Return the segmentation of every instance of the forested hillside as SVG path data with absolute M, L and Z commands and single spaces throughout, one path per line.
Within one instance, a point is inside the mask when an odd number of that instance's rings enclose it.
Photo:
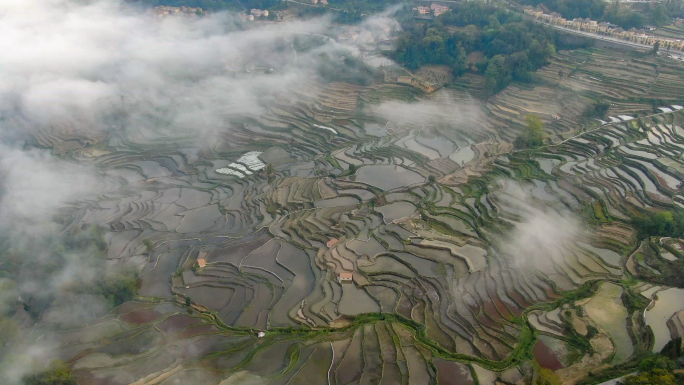
M 412 69 L 428 64 L 448 65 L 457 77 L 469 68 L 468 55 L 475 52 L 483 52 L 484 58 L 474 63 L 471 67 L 485 74 L 487 93 L 492 94 L 502 89 L 513 80 L 526 82 L 531 80 L 533 72 L 543 66 L 556 49 L 556 36 L 553 31 L 540 25 L 524 20 L 521 16 L 496 7 L 479 3 L 467 3 L 455 5 L 451 11 L 439 16 L 433 24 L 422 20 L 412 20 L 404 23 L 403 27 L 405 31 L 398 41 L 397 48 L 393 55 L 394 59 Z

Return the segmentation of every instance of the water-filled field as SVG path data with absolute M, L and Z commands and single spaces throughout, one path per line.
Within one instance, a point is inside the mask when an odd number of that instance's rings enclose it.
M 684 114 L 675 110 L 576 131 L 574 118 L 566 117 L 547 127 L 557 143 L 531 151 L 515 151 L 509 143 L 523 107 L 510 104 L 529 92 L 514 86 L 486 102 L 488 111 L 467 103 L 476 113 L 467 117 L 431 119 L 419 110 L 450 109 L 466 96 L 453 88 L 424 96 L 409 86 L 382 84 L 367 86 L 310 81 L 305 91 L 267 100 L 263 115 L 235 116 L 229 128 L 201 146 L 188 137 L 163 138 L 119 130 L 98 144 L 69 151 L 70 160 L 90 164 L 98 170 L 102 191 L 72 205 L 73 226 L 97 225 L 106 230 L 108 258 L 118 263 L 135 265 L 141 272 L 137 299 L 112 311 L 96 328 L 43 336 L 63 358 L 73 364 L 80 384 L 144 384 L 331 383 L 492 384 L 501 379 L 511 384 L 521 379 L 527 359 L 560 372 L 598 368 L 602 361 L 587 346 L 606 346 L 615 353 L 610 363 L 622 363 L 651 346 L 644 327 L 623 302 L 623 292 L 634 289 L 624 276 L 654 271 L 646 259 L 626 259 L 638 243 L 629 218 L 657 207 L 684 207 L 677 183 L 683 175 L 676 168 L 684 151 Z M 684 306 L 665 290 L 644 317 L 655 333 L 655 351 L 670 339 L 663 319 Z M 389 117 L 382 103 L 412 100 Z M 559 52 L 552 65 L 562 65 L 571 59 Z M 540 108 L 538 100 L 528 102 L 529 109 Z M 586 84 L 579 75 L 567 82 Z M 668 84 L 658 83 L 655 87 L 665 93 Z M 617 92 L 602 84 L 600 93 Z M 581 291 L 583 299 L 567 295 Z M 48 147 L 47 136 L 37 140 Z

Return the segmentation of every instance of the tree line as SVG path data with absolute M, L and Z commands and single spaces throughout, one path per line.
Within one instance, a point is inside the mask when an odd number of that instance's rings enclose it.
M 639 364 L 638 373 L 630 375 L 619 381 L 618 385 L 677 385 L 684 384 L 684 374 L 674 371 L 680 365 L 678 362 L 682 356 L 682 338 L 674 338 L 663 348 L 660 354 L 654 355 L 645 359 Z
M 632 223 L 638 232 L 639 239 L 647 238 L 653 236 L 680 237 L 684 235 L 684 210 L 675 210 L 673 211 L 664 211 L 656 213 L 651 212 L 647 212 L 644 216 L 635 218 Z

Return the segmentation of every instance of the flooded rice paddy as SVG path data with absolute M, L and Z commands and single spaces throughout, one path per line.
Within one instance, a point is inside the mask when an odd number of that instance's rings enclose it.
M 423 182 L 426 180 L 419 174 L 400 166 L 384 165 L 362 166 L 356 173 L 356 181 L 380 188 L 386 191 Z
M 684 289 L 672 288 L 656 292 L 657 298 L 652 308 L 645 311 L 644 316 L 646 323 L 652 329 L 655 339 L 653 350 L 655 352 L 659 352 L 671 338 L 669 329 L 666 324 L 668 319 L 670 319 L 674 313 L 684 308 Z
M 644 348 L 628 336 L 639 333 L 621 299 L 625 289 L 622 262 L 637 243 L 630 219 L 636 212 L 684 204 L 676 191 L 678 179 L 658 162 L 684 155 L 681 111 L 642 119 L 650 134 L 633 129 L 634 120 L 617 119 L 571 140 L 525 153 L 511 152 L 502 136 L 514 138 L 516 124 L 493 125 L 490 114 L 473 129 L 458 122 L 420 123 L 390 121 L 358 106 L 384 100 L 415 100 L 416 90 L 396 84 L 365 87 L 332 83 L 310 85 L 308 91 L 266 101 L 263 116 L 236 119 L 232 127 L 200 150 L 185 138 L 182 146 L 117 132 L 107 143 L 91 147 L 87 158 L 75 151 L 68 156 L 88 162 L 102 174 L 102 191 L 71 207 L 73 227 L 101 226 L 111 262 L 140 268 L 139 301 L 123 305 L 90 330 L 71 331 L 68 338 L 46 333 L 44 338 L 74 364 L 75 374 L 83 384 L 132 383 L 146 377 L 159 383 L 329 383 L 434 383 L 460 385 L 515 383 L 522 379 L 526 363 L 500 368 L 503 360 L 534 357 L 541 366 L 555 370 L 569 366 L 588 354 L 568 341 L 562 309 L 526 311 L 533 305 L 543 306 L 590 281 L 601 282 L 598 292 L 582 304 L 586 317 L 609 336 L 617 351 L 609 364 L 623 363 Z M 655 352 L 669 340 L 666 320 L 684 305 L 680 289 L 665 289 L 644 316 L 655 336 Z M 445 109 L 458 96 L 448 90 L 426 97 Z M 541 244 L 539 264 L 522 264 L 531 241 Z M 523 232 L 541 211 L 554 220 L 535 227 L 535 234 Z M 640 285 L 645 264 L 637 264 L 634 276 Z M 449 353 L 437 357 L 429 347 L 437 346 Z M 547 231 L 565 224 L 577 226 L 554 232 Z M 414 325 L 424 327 L 425 335 L 416 335 Z M 661 255 L 670 263 L 677 256 Z
M 615 346 L 616 352 L 611 362 L 616 364 L 624 362 L 632 355 L 633 351 L 632 341 L 628 333 L 627 324 L 627 320 L 628 314 L 622 303 L 622 294 L 623 290 L 620 286 L 607 282 L 602 284 L 598 294 L 587 304 L 584 307 L 589 317 L 607 332 Z

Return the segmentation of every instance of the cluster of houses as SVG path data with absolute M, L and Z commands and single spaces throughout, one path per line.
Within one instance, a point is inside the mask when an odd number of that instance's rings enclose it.
M 151 13 L 161 18 L 174 15 L 195 15 L 199 13 L 203 13 L 202 8 L 198 8 L 182 6 L 181 7 L 157 6 L 151 10 Z
M 653 46 L 658 42 L 660 47 L 664 49 L 684 50 L 684 40 L 654 36 L 645 33 L 656 28 L 654 27 L 647 27 L 643 29 L 632 28 L 627 31 L 613 24 L 605 22 L 599 22 L 588 19 L 577 18 L 570 20 L 565 19 L 559 14 L 554 12 L 549 14 L 538 8 L 526 7 L 524 13 L 540 21 L 548 24 L 586 32 L 599 34 L 637 43 Z
M 435 3 L 431 3 L 430 7 L 425 6 L 421 6 L 415 7 L 411 10 L 421 15 L 427 15 L 434 14 L 434 16 L 439 16 L 445 12 L 449 11 L 449 7 Z
M 251 9 L 249 14 L 255 17 L 268 17 L 269 15 L 269 11 L 267 10 L 255 9 Z
M 320 0 L 320 4 L 325 5 L 327 5 L 328 4 L 328 0 Z M 319 0 L 312 0 L 312 4 L 318 4 L 319 2 Z
M 253 21 L 256 19 L 254 18 L 268 17 L 269 15 L 270 14 L 268 10 L 255 9 L 251 9 L 249 14 L 242 12 L 238 14 L 240 18 L 244 21 Z

